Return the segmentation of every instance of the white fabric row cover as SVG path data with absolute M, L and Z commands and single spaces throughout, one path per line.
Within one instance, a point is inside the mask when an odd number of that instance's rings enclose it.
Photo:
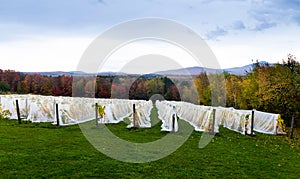
M 163 125 L 162 126 L 162 130 L 165 130 L 172 129 L 172 115 L 175 114 L 181 119 L 187 122 L 191 125 L 193 126 L 196 131 L 207 132 L 211 132 L 213 120 L 212 109 L 211 107 L 196 105 L 189 103 L 185 102 L 163 101 L 156 101 L 156 106 L 158 110 L 158 116 L 160 120 L 162 120 Z M 218 132 L 218 125 L 215 125 L 215 129 L 214 127 L 215 132 Z M 177 119 L 175 123 L 176 129 L 177 132 L 178 128 Z
M 220 125 L 221 125 L 229 129 L 242 134 L 250 134 L 251 132 L 251 119 L 252 111 L 250 110 L 237 110 L 233 108 L 216 107 L 216 114 L 217 124 Z M 248 123 L 246 126 L 246 121 L 248 121 Z
M 96 114 L 95 103 L 99 105 L 105 106 L 105 114 L 103 118 L 99 119 L 99 123 L 118 123 L 128 117 L 131 122 L 128 127 L 134 126 L 132 118 L 133 118 L 133 103 L 136 107 L 136 125 L 139 127 L 151 127 L 150 115 L 152 108 L 152 101 L 138 100 L 105 99 L 88 98 L 70 97 L 59 97 L 35 95 L 0 95 L 0 102 L 4 110 L 8 109 L 12 114 L 11 119 L 17 119 L 16 100 L 18 100 L 21 117 L 33 122 L 51 122 L 56 125 L 56 104 L 58 104 L 60 125 L 68 125 L 80 123 L 95 119 Z
M 118 123 L 128 117 L 131 123 L 126 127 L 138 126 L 136 127 L 151 127 L 151 122 L 150 117 L 152 106 L 152 101 L 136 100 L 106 99 L 87 98 L 67 97 L 59 97 L 35 95 L 0 95 L 0 102 L 4 110 L 8 109 L 12 114 L 11 119 L 17 119 L 16 104 L 17 99 L 19 103 L 21 117 L 34 122 L 52 122 L 56 125 L 56 114 L 55 105 L 58 104 L 59 112 L 60 125 L 68 125 L 80 123 L 95 119 L 95 102 L 105 107 L 105 114 L 103 118 L 99 119 L 99 123 Z M 191 104 L 186 102 L 164 101 L 157 101 L 156 104 L 159 119 L 162 120 L 162 131 L 178 131 L 177 116 L 191 124 L 197 131 L 209 132 L 212 131 L 213 119 L 213 109 L 216 109 L 215 119 L 214 132 L 219 132 L 219 126 L 223 126 L 229 129 L 243 134 L 251 132 L 251 110 L 237 110 L 233 108 L 215 107 L 211 107 Z M 254 131 L 267 134 L 280 134 L 284 133 L 282 127 L 278 124 L 279 114 L 275 114 L 256 111 L 254 113 Z M 135 126 L 133 123 L 133 104 L 136 104 L 136 121 Z M 173 117 L 175 115 L 175 122 L 173 125 Z
M 156 101 L 156 106 L 158 113 L 158 118 L 162 121 L 161 130 L 163 131 L 167 131 L 171 132 L 172 131 L 177 132 L 178 130 L 178 126 L 176 110 L 175 106 L 170 103 L 166 101 Z
M 218 119 L 218 124 L 223 126 L 234 131 L 238 132 L 242 134 L 250 134 L 251 132 L 251 126 L 252 110 L 239 110 L 232 108 L 217 107 L 216 110 L 216 119 Z M 266 134 L 285 134 L 282 127 L 279 122 L 280 116 L 279 114 L 268 113 L 255 110 L 254 111 L 254 122 L 253 129 L 254 131 Z
M 171 129 L 172 124 L 171 117 L 174 113 L 181 119 L 188 122 L 194 127 L 196 131 L 208 132 L 212 132 L 213 123 L 214 125 L 214 132 L 219 133 L 219 126 L 223 126 L 229 129 L 240 133 L 244 135 L 251 133 L 251 120 L 252 110 L 237 110 L 233 108 L 217 107 L 212 107 L 199 105 L 195 105 L 190 103 L 185 102 L 165 101 L 157 101 L 156 104 L 158 110 L 159 118 L 163 123 L 162 130 L 167 130 Z M 282 128 L 278 123 L 280 116 L 279 114 L 275 114 L 257 111 L 254 111 L 254 123 L 253 130 L 261 133 L 270 134 L 283 134 L 284 132 Z M 213 109 L 216 109 L 214 124 L 213 122 Z M 178 125 L 176 129 L 178 131 Z M 177 126 L 177 120 L 176 123 Z

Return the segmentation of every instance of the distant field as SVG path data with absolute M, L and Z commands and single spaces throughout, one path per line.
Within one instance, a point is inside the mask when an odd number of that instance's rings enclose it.
M 198 143 L 201 136 L 200 132 L 193 132 L 189 139 L 176 152 L 165 158 L 151 163 L 135 164 L 121 162 L 110 158 L 99 152 L 86 140 L 78 126 L 57 127 L 47 123 L 31 123 L 18 125 L 16 120 L 0 120 L 0 178 L 13 177 L 47 177 L 69 177 L 73 178 L 94 177 L 135 178 L 237 178 L 300 178 L 300 152 L 299 129 L 295 134 L 296 139 L 290 140 L 284 136 L 278 136 L 259 134 L 254 137 L 244 136 L 224 128 L 220 128 L 220 132 L 206 148 L 202 149 L 198 149 Z M 111 125 L 107 125 L 113 133 L 124 139 L 136 142 L 147 142 L 156 140 L 167 134 L 160 131 L 160 123 L 149 129 L 128 130 L 125 123 Z M 153 114 L 152 118 L 157 118 Z

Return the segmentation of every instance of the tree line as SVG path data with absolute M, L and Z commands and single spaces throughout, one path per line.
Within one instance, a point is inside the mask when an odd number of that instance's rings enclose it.
M 273 64 L 261 64 L 257 62 L 253 64 L 253 69 L 244 76 L 239 76 L 231 74 L 225 72 L 221 74 L 208 74 L 204 72 L 192 78 L 179 76 L 165 77 L 167 76 L 149 75 L 140 76 L 132 75 L 119 75 L 115 76 L 105 75 L 99 75 L 95 77 L 83 76 L 44 76 L 40 74 L 27 74 L 10 70 L 0 70 L 0 93 L 35 94 L 59 96 L 74 96 L 104 98 L 137 99 L 142 99 L 147 100 L 155 94 L 159 94 L 168 100 L 181 100 L 209 106 L 213 105 L 214 95 L 218 98 L 226 98 L 226 107 L 233 107 L 237 109 L 255 109 L 263 111 L 281 114 L 288 126 L 292 115 L 294 115 L 298 124 L 300 117 L 299 111 L 300 107 L 300 64 L 293 55 L 288 55 L 287 59 L 281 63 Z M 224 84 L 219 83 L 220 78 L 224 78 Z M 213 92 L 214 88 L 219 90 Z
M 238 76 L 226 73 L 224 73 L 225 80 L 226 96 L 226 106 L 238 109 L 254 109 L 274 113 L 281 114 L 282 118 L 285 119 L 285 123 L 289 126 L 293 114 L 296 120 L 296 124 L 300 122 L 300 64 L 293 55 L 288 55 L 287 60 L 283 60 L 282 63 L 272 64 L 273 65 L 267 64 L 254 63 L 252 71 L 247 73 L 245 76 Z M 207 79 L 212 79 L 213 74 L 202 73 L 194 79 L 199 94 L 199 100 L 200 104 L 211 105 L 211 90 L 210 86 L 212 82 Z

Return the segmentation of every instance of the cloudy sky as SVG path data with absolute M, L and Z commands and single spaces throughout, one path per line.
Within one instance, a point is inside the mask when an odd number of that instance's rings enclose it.
M 262 60 L 270 62 L 279 62 L 290 53 L 300 58 L 300 0 L 294 0 L 64 0 L 0 0 L 0 69 L 13 69 L 19 71 L 52 71 L 56 70 L 69 71 L 76 70 L 79 61 L 84 51 L 95 38 L 103 32 L 117 24 L 130 20 L 149 17 L 163 18 L 173 20 L 191 28 L 203 38 L 215 54 L 222 68 L 241 66 L 249 64 L 254 60 Z M 124 50 L 128 52 L 133 53 L 144 47 L 146 43 L 131 44 L 131 50 Z M 183 67 L 198 65 L 190 61 L 182 55 L 180 59 Z M 105 70 L 110 71 L 117 70 L 114 60 L 109 64 L 107 64 Z M 179 53 L 177 48 L 165 44 L 165 47 L 169 52 L 174 54 Z M 160 47 L 164 44 L 157 44 L 150 48 Z M 124 57 L 124 53 L 118 57 Z

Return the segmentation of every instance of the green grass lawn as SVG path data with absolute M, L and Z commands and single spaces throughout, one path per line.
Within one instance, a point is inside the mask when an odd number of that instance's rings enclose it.
M 214 137 L 211 143 L 203 149 L 198 148 L 199 140 L 202 134 L 194 131 L 187 141 L 178 150 L 167 157 L 154 162 L 138 164 L 121 162 L 110 158 L 96 150 L 86 139 L 83 135 L 78 125 L 73 126 L 57 127 L 47 123 L 31 123 L 18 125 L 16 120 L 0 120 L 0 178 L 49 177 L 87 178 L 91 177 L 116 178 L 300 178 L 300 152 L 299 131 L 295 132 L 295 139 L 290 140 L 285 136 L 278 136 L 258 134 L 254 137 L 244 136 L 224 128 L 220 128 L 220 133 Z M 166 135 L 166 133 L 160 131 L 160 123 L 149 129 L 128 130 L 125 123 L 107 125 L 112 132 L 121 138 L 131 141 L 138 142 L 147 142 L 156 140 Z M 152 115 L 152 119 L 157 117 Z

